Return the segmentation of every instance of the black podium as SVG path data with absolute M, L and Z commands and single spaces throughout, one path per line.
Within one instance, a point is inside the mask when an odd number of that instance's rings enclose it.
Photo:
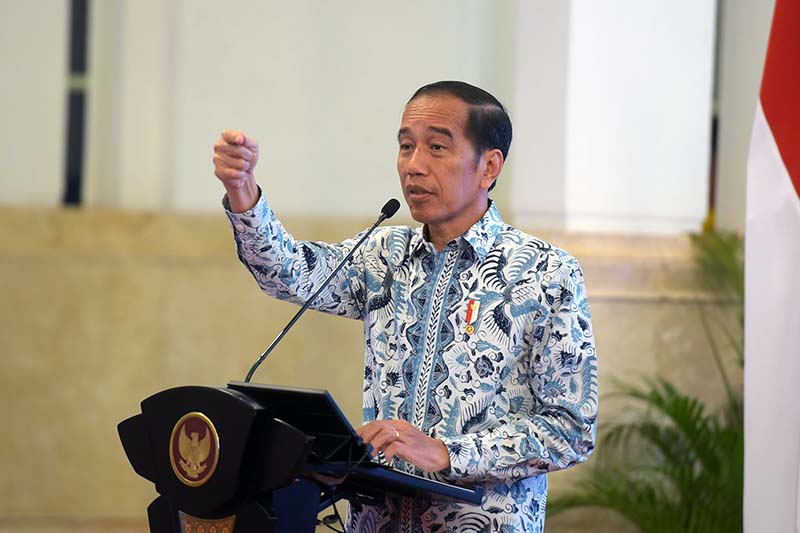
M 472 489 L 447 484 L 405 473 L 371 461 L 368 448 L 361 440 L 327 391 L 233 382 L 226 387 L 185 386 L 166 390 L 141 401 L 142 413 L 119 423 L 118 430 L 125 452 L 135 472 L 154 483 L 159 496 L 147 509 L 151 533 L 177 533 L 196 532 L 215 533 L 314 532 L 319 512 L 341 499 L 381 505 L 386 495 L 480 503 L 483 494 L 480 487 Z

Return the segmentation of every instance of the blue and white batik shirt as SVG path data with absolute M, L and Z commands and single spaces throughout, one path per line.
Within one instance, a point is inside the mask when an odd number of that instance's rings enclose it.
M 328 313 L 363 320 L 365 348 L 363 420 L 404 419 L 432 437 L 442 439 L 449 451 L 451 467 L 440 473 L 425 473 L 398 459 L 394 467 L 456 484 L 484 486 L 485 496 L 480 506 L 387 497 L 386 506 L 351 505 L 347 529 L 360 532 L 542 532 L 544 525 L 547 486 L 546 473 L 585 461 L 594 448 L 598 399 L 596 354 L 583 275 L 577 260 L 564 251 L 505 224 L 493 203 L 483 217 L 460 237 L 448 243 L 440 253 L 424 237 L 423 228 L 379 227 L 311 307 Z M 252 210 L 237 215 L 228 211 L 240 257 L 264 292 L 274 297 L 302 305 L 360 237 L 336 244 L 295 240 L 282 226 L 262 196 Z

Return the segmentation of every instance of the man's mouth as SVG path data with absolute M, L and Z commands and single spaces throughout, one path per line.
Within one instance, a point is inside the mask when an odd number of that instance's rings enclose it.
M 431 192 L 424 188 L 419 186 L 414 185 L 412 186 L 407 186 L 406 188 L 407 196 L 411 199 L 421 199 L 428 196 L 432 194 Z

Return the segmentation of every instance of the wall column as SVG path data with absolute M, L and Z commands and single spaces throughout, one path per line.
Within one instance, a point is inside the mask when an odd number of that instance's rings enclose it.
M 517 97 L 515 123 L 520 125 L 512 159 L 514 182 L 511 190 L 516 224 L 535 228 L 633 233 L 669 233 L 698 230 L 706 214 L 708 179 L 715 20 L 715 2 L 687 0 L 658 4 L 626 0 L 572 0 L 553 7 L 549 1 L 521 2 L 518 26 Z

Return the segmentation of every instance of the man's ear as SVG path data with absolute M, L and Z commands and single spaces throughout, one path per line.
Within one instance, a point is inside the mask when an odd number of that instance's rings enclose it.
M 483 153 L 484 166 L 484 170 L 482 175 L 480 184 L 482 189 L 487 189 L 495 182 L 501 171 L 504 163 L 504 159 L 502 153 L 499 149 L 491 149 Z

